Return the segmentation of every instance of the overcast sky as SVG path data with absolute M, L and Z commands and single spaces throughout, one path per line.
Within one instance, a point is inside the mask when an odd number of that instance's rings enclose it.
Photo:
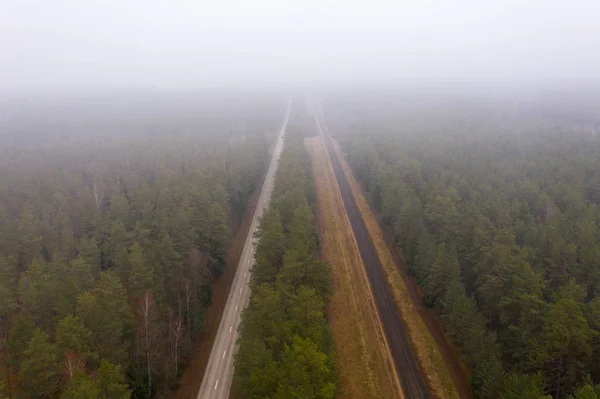
M 194 0 L 117 0 L 0 0 L 0 88 L 51 89 L 110 87 L 191 87 L 209 85 L 248 83 L 329 82 L 403 80 L 495 80 L 509 79 L 600 78 L 600 1 L 485 0 L 471 1 L 351 1 L 304 0 L 292 3 L 281 0 Z

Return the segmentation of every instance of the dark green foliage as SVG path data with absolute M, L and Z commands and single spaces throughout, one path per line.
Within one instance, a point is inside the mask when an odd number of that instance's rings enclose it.
M 565 391 L 565 387 L 570 387 L 574 386 L 579 376 L 584 373 L 586 366 L 591 360 L 592 349 L 591 342 L 599 334 L 590 328 L 579 305 L 571 299 L 562 299 L 550 306 L 540 333 L 533 342 L 529 356 L 532 365 L 551 378 L 548 384 L 555 392 L 561 393 Z
M 60 366 L 57 355 L 58 352 L 56 346 L 51 343 L 48 335 L 39 329 L 36 329 L 33 333 L 27 348 L 23 353 L 23 358 L 20 371 L 20 379 L 21 389 L 31 398 L 44 398 L 54 393 L 57 389 L 59 385 Z
M 503 395 L 503 399 L 551 399 L 551 396 L 545 394 L 545 387 L 541 373 L 533 374 L 520 374 L 515 373 L 508 375 L 504 383 Z
M 77 370 L 68 380 L 65 389 L 59 399 L 96 399 L 99 394 L 99 390 L 92 378 L 81 370 Z
M 335 393 L 335 376 L 332 357 L 333 341 L 325 316 L 325 307 L 329 292 L 329 269 L 327 264 L 317 259 L 317 240 L 313 213 L 308 200 L 311 196 L 310 166 L 306 161 L 306 153 L 300 143 L 288 142 L 296 138 L 288 135 L 287 146 L 282 155 L 271 205 L 262 218 L 257 236 L 260 240 L 257 246 L 251 284 L 253 288 L 250 304 L 243 314 L 238 352 L 236 358 L 235 378 L 243 398 L 303 399 L 308 398 L 331 399 Z
M 504 371 L 501 363 L 497 356 L 486 356 L 485 354 L 472 365 L 472 378 L 471 382 L 474 393 L 475 391 L 481 398 L 496 398 L 501 399 L 503 394 L 502 390 L 504 378 Z
M 437 247 L 435 258 L 426 275 L 422 284 L 422 287 L 425 294 L 424 302 L 432 306 L 439 306 L 440 300 L 444 297 L 447 288 L 450 283 L 460 279 L 460 268 L 455 250 L 448 251 L 443 243 Z
M 456 280 L 449 284 L 448 288 L 442 302 L 442 317 L 448 335 L 453 344 L 459 347 L 463 347 L 468 342 L 471 335 L 475 330 L 481 330 L 485 331 L 485 320 L 479 311 L 478 313 L 476 302 L 473 297 L 469 297 L 465 294 L 464 287 Z
M 332 369 L 332 362 L 328 355 L 320 351 L 319 347 L 309 339 L 302 339 L 299 335 L 295 335 L 291 346 L 285 345 L 281 360 L 279 365 L 282 377 L 279 382 L 277 390 L 273 396 L 275 398 L 288 398 L 301 399 L 305 398 L 326 399 L 333 399 L 335 391 L 334 375 Z
M 96 136 L 86 131 L 91 125 L 71 135 L 56 137 L 52 131 L 39 142 L 28 142 L 0 157 L 0 382 L 8 397 L 95 397 L 111 399 L 125 399 L 151 384 L 152 395 L 167 397 L 177 386 L 177 380 L 204 328 L 205 309 L 211 300 L 213 278 L 223 271 L 232 232 L 242 220 L 248 200 L 257 185 L 265 167 L 270 139 L 265 134 L 264 121 L 244 121 L 243 133 L 228 134 L 232 122 L 231 115 L 202 118 L 202 123 L 180 130 L 175 119 L 164 125 L 151 123 L 135 134 L 119 120 Z M 145 331 L 140 312 L 143 298 L 151 298 L 152 310 L 151 330 Z M 278 109 L 267 117 L 278 123 L 281 116 Z M 106 130 L 120 132 L 112 137 L 106 137 Z M 141 344 L 147 337 L 151 345 Z
M 136 242 L 129 248 L 129 263 L 131 266 L 131 271 L 129 277 L 129 290 L 135 298 L 139 298 L 147 290 L 152 288 L 154 269 L 153 265 L 149 263 L 144 254 L 141 246 Z
M 105 359 L 103 359 L 95 377 L 89 376 L 80 369 L 75 371 L 66 382 L 66 386 L 59 399 L 128 399 L 132 396 L 125 382 L 124 376 L 120 372 L 119 368 L 116 368 Z
M 7 259 L 0 254 L 0 323 L 4 324 L 12 314 L 16 307 L 16 302 L 12 290 L 13 290 L 16 278 L 16 266 L 13 259 Z
M 98 379 L 99 399 L 129 399 L 130 393 L 124 377 L 119 366 L 114 366 L 107 359 L 102 359 L 101 364 L 98 370 Z
M 22 361 L 24 352 L 28 348 L 29 342 L 33 335 L 36 326 L 28 319 L 19 315 L 14 319 L 10 330 L 9 337 L 6 343 L 6 347 L 10 353 L 9 362 L 14 366 L 18 366 Z
M 98 353 L 94 351 L 94 337 L 93 332 L 84 326 L 83 322 L 78 316 L 68 315 L 58 323 L 56 331 L 56 343 L 58 350 L 59 357 L 67 359 L 70 357 L 75 357 L 83 359 L 89 364 L 98 359 Z
M 588 379 L 582 386 L 578 388 L 574 394 L 569 396 L 569 399 L 600 399 L 600 385 L 596 385 L 594 386 L 592 382 Z
M 593 381 L 576 395 L 588 395 L 599 381 L 600 331 L 600 207 L 600 145 L 597 123 L 583 126 L 575 115 L 562 113 L 563 99 L 555 99 L 559 105 L 542 115 L 514 108 L 512 102 L 502 98 L 488 101 L 465 97 L 443 103 L 420 98 L 413 106 L 413 99 L 352 102 L 338 99 L 329 106 L 331 131 L 345 132 L 338 137 L 351 165 L 386 224 L 393 229 L 396 242 L 402 248 L 408 270 L 415 275 L 424 295 L 423 301 L 440 312 L 447 335 L 471 370 L 471 382 L 476 397 L 552 397 L 565 398 L 574 393 L 587 373 Z M 530 107 L 546 107 L 542 98 L 531 92 Z
M 111 272 L 103 272 L 98 285 L 94 290 L 84 292 L 77 300 L 77 314 L 83 320 L 86 327 L 94 333 L 95 342 L 100 358 L 105 358 L 115 364 L 126 365 L 128 361 L 128 356 L 133 338 L 133 317 L 126 299 L 126 293 L 119 279 Z
M 267 210 L 261 219 L 261 227 L 255 236 L 259 240 L 255 257 L 255 262 L 253 266 L 252 279 L 252 285 L 258 285 L 265 283 L 274 283 L 277 273 L 284 261 L 285 241 L 285 237 L 279 215 L 276 210 Z
M 38 327 L 47 328 L 50 324 L 54 315 L 53 308 L 54 298 L 56 294 L 56 286 L 49 269 L 48 265 L 40 258 L 36 258 L 32 263 L 25 273 L 22 274 L 19 280 L 19 297 L 22 298 L 22 304 L 27 310 L 30 315 L 31 319 Z
M 55 319 L 59 320 L 68 314 L 73 313 L 75 310 L 77 296 L 84 290 L 93 288 L 95 280 L 90 266 L 83 257 L 77 256 L 67 263 L 58 262 L 54 262 L 49 265 L 54 283 L 58 287 L 62 287 L 58 291 L 54 306 Z

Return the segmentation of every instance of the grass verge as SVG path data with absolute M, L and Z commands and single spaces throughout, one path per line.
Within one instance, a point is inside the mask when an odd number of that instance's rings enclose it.
M 401 389 L 372 296 L 367 278 L 349 222 L 347 218 L 324 143 L 321 136 L 305 139 L 305 146 L 310 154 L 317 198 L 317 211 L 318 229 L 321 242 L 321 255 L 332 267 L 332 295 L 328 309 L 328 321 L 333 332 L 336 343 L 336 369 L 339 375 L 338 387 L 339 391 L 338 399 L 404 398 Z
M 394 301 L 407 328 L 408 335 L 427 383 L 434 395 L 439 399 L 454 398 L 460 398 L 451 375 L 434 339 L 414 306 L 403 277 L 397 267 L 384 239 L 383 234 L 363 194 L 359 184 L 354 177 L 348 164 L 338 144 L 334 140 L 334 146 L 350 185 L 357 204 L 371 237 L 388 282 L 392 290 Z

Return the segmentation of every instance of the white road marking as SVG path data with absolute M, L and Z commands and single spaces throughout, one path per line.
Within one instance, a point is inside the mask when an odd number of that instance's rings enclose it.
M 288 107 L 284 120 L 284 124 L 280 132 L 280 138 L 275 151 L 272 155 L 272 159 L 267 172 L 268 180 L 263 184 L 266 184 L 266 196 L 264 188 L 257 202 L 257 207 L 249 231 L 250 237 L 248 237 L 249 241 L 244 242 L 251 248 L 244 248 L 244 252 L 251 251 L 250 259 L 247 258 L 247 265 L 253 264 L 254 260 L 253 256 L 256 252 L 256 247 L 259 242 L 254 236 L 254 234 L 260 226 L 259 219 L 262 215 L 266 213 L 266 206 L 270 201 L 270 194 L 274 192 L 274 188 L 270 186 L 275 180 L 275 174 L 283 146 L 284 129 L 290 116 L 291 102 L 289 100 Z M 215 356 L 211 356 L 209 360 L 209 365 L 216 368 L 222 367 L 226 368 L 223 374 L 218 374 L 225 379 L 225 387 L 221 387 L 219 393 L 215 392 L 211 396 L 208 380 L 215 375 L 206 375 L 197 397 L 200 398 L 206 398 L 213 397 L 217 399 L 224 395 L 228 395 L 230 390 L 233 356 L 227 354 L 227 349 L 222 355 L 222 362 L 219 362 Z M 241 318 L 241 313 L 240 304 L 243 309 L 249 305 L 249 294 L 246 294 L 241 303 L 234 305 L 235 310 L 232 322 L 239 323 Z M 219 332 L 215 341 L 214 345 L 224 344 L 226 340 L 232 339 L 226 336 L 219 327 Z M 244 280 L 250 281 L 250 266 L 247 266 L 244 276 Z M 219 385 L 220 379 L 215 379 L 213 390 L 219 389 Z M 233 326 L 231 323 L 229 331 L 232 334 Z M 239 264 L 243 266 L 242 257 Z M 242 286 L 241 292 L 245 294 Z M 224 313 L 222 317 L 227 317 Z M 227 362 L 223 359 L 227 357 Z
M 240 288 L 240 293 L 242 293 L 243 287 Z

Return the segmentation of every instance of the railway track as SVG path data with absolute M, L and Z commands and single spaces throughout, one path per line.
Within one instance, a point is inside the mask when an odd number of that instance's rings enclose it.
M 363 218 L 359 210 L 350 186 L 334 148 L 320 108 L 313 103 L 312 108 L 319 133 L 323 136 L 332 164 L 335 176 L 350 223 L 358 245 L 360 255 L 365 266 L 377 308 L 404 393 L 408 399 L 427 399 L 431 397 L 419 368 L 416 358 L 408 340 L 404 324 L 397 311 L 390 288 L 383 273 L 381 264 Z

